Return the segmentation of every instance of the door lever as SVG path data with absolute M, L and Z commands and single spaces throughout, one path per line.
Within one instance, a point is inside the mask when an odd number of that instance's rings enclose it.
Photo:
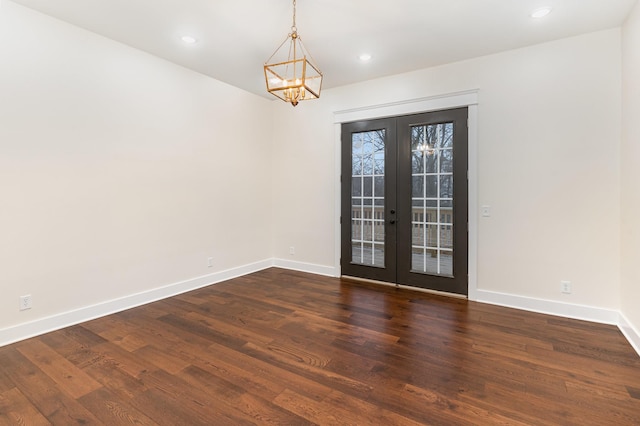
M 392 225 L 396 223 L 396 221 L 392 219 L 393 220 L 391 220 L 388 222 Z

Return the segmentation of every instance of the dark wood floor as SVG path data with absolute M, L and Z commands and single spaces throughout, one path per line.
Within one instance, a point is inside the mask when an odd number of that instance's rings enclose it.
M 412 424 L 457 425 L 640 425 L 640 359 L 616 328 L 386 287 L 361 284 L 277 269 L 270 269 L 220 284 L 0 348 L 0 423 L 13 425 L 130 424 L 195 425 L 273 424 L 284 425 L 312 424 L 399 425 Z

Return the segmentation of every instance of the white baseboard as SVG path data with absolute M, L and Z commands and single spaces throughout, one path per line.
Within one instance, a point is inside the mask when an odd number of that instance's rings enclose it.
M 285 269 L 311 273 L 321 275 L 332 277 L 339 277 L 339 271 L 336 271 L 336 267 L 325 266 L 314 264 L 299 262 L 292 261 L 284 259 L 273 259 L 273 266 Z
M 25 323 L 0 330 L 0 347 L 49 332 L 153 302 L 272 267 L 276 267 L 332 277 L 337 277 L 341 274 L 338 268 L 281 259 L 267 259 L 262 261 L 191 279 L 136 294 Z M 474 301 L 529 311 L 594 322 L 617 325 L 636 352 L 640 355 L 640 334 L 620 311 L 540 299 L 482 290 L 476 290 Z
M 571 304 L 562 302 L 546 300 L 514 295 L 483 290 L 476 290 L 475 301 L 513 308 L 540 313 L 547 314 L 599 323 L 618 325 L 620 315 L 619 311 L 615 310 L 582 305 Z
M 86 307 L 6 328 L 0 330 L 0 347 L 9 344 L 94 319 L 170 297 L 268 268 L 273 266 L 273 260 L 270 259 L 203 276 L 194 278 L 176 283 Z
M 638 354 L 640 356 L 640 332 L 629 322 L 624 314 L 620 313 L 619 317 L 620 317 L 618 326 L 623 334 Z
M 481 290 L 477 290 L 475 301 L 518 309 L 563 317 L 576 319 L 598 323 L 609 324 L 617 326 L 636 352 L 640 357 L 640 334 L 620 311 L 614 310 L 547 300 L 530 298 L 521 296 Z

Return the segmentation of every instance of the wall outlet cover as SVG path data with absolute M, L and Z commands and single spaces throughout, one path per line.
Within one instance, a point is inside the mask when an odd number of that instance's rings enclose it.
M 26 296 L 21 296 L 19 299 L 19 310 L 22 311 L 27 310 L 32 308 L 32 296 L 30 295 L 24 295 Z

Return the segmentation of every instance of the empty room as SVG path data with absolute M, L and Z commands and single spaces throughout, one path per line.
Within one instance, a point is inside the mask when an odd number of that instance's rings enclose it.
M 640 3 L 636 0 L 398 0 L 393 2 L 320 0 L 0 0 L 0 425 L 16 425 L 250 425 L 640 425 L 640 100 Z

